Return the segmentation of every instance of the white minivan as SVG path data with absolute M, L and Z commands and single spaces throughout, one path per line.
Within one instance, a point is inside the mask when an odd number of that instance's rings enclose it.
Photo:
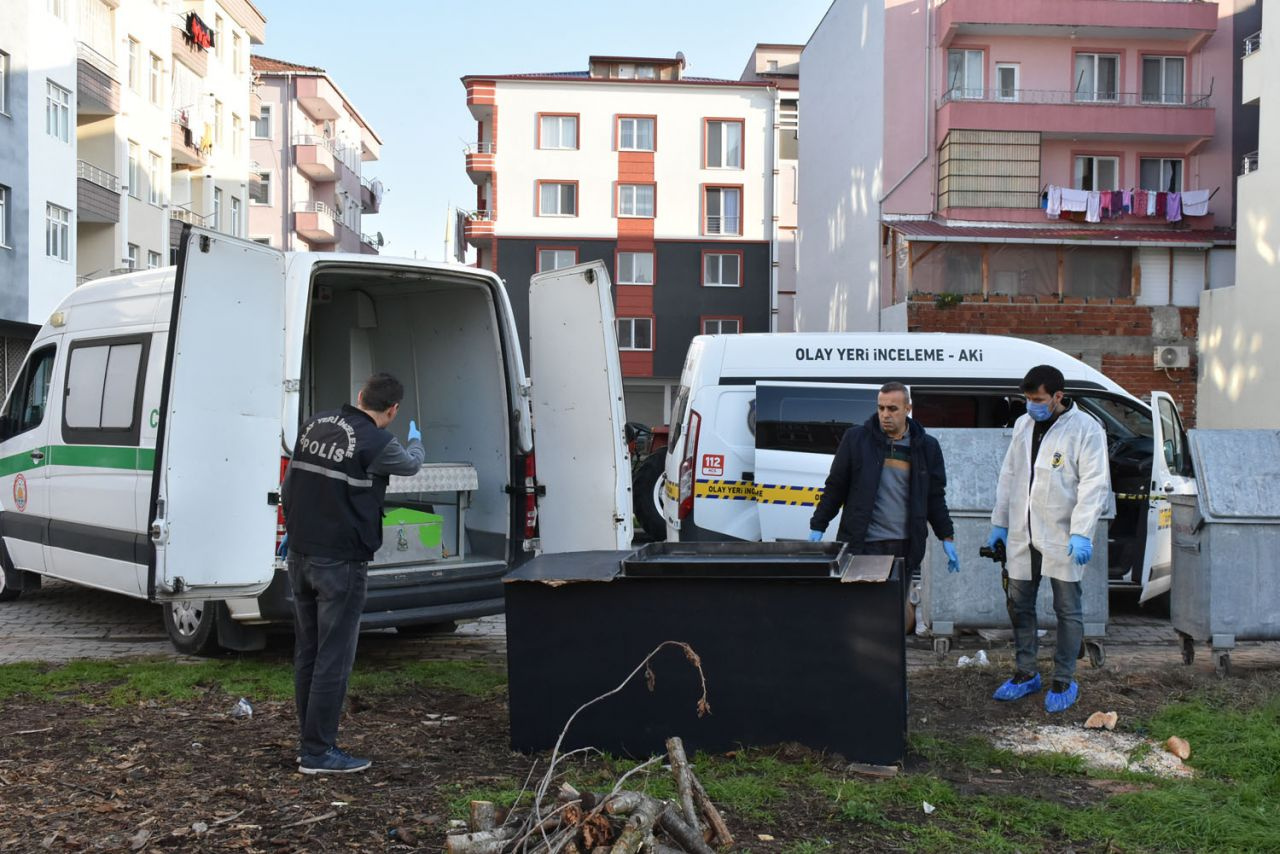
M 1117 515 L 1110 527 L 1110 576 L 1113 586 L 1140 588 L 1143 602 L 1169 590 L 1171 566 L 1171 495 L 1195 492 L 1185 436 L 1173 399 L 1155 391 L 1149 404 L 1137 399 L 1097 370 L 1051 347 L 1014 337 L 940 333 L 786 333 L 698 336 L 690 345 L 673 408 L 663 500 L 669 540 L 778 540 L 804 538 L 842 432 L 874 414 L 877 389 L 893 379 L 911 387 L 914 419 L 929 428 L 1009 428 L 1025 410 L 1019 388 L 1026 371 L 1038 364 L 1052 364 L 1064 372 L 1068 396 L 1102 423 L 1108 437 Z M 833 537 L 838 526 L 830 525 L 826 537 Z
M 442 542 L 428 560 L 396 530 L 370 567 L 364 626 L 415 630 L 503 610 L 501 576 L 531 553 L 624 548 L 631 542 L 630 480 L 609 278 L 599 261 L 534 276 L 530 288 L 530 335 L 537 357 L 528 376 L 506 290 L 496 274 L 474 268 L 366 255 L 290 253 L 188 226 L 182 234 L 177 266 L 96 280 L 71 292 L 39 332 L 0 416 L 0 601 L 13 599 L 46 576 L 161 603 L 164 624 L 176 648 L 188 652 L 258 648 L 265 626 L 291 619 L 290 587 L 277 551 L 283 524 L 277 503 L 281 477 L 300 425 L 312 414 L 351 401 L 366 375 L 390 371 L 407 387 L 398 432 L 414 417 L 421 426 L 428 464 L 418 477 L 391 479 L 386 507 L 438 519 Z M 541 440 L 534 463 L 534 422 Z

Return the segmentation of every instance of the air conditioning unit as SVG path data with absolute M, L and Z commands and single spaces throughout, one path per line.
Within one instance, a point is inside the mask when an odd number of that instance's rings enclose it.
M 1182 346 L 1160 345 L 1154 347 L 1154 368 L 1161 369 L 1188 368 L 1190 364 L 1189 346 Z

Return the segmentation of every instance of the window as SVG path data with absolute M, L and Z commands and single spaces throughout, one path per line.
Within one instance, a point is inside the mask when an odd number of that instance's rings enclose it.
M 704 318 L 702 324 L 702 334 L 738 334 L 741 330 L 741 321 L 737 318 Z
M 617 337 L 619 350 L 626 351 L 651 351 L 653 347 L 653 318 L 618 318 L 616 322 L 617 328 Z
M 127 72 L 128 76 L 127 80 L 129 88 L 136 92 L 141 92 L 141 46 L 139 41 L 131 37 L 128 40 L 128 67 Z
M 147 256 L 147 269 L 154 269 L 161 266 L 161 257 L 160 253 L 152 251 L 148 251 Z
M 853 425 L 863 423 L 876 412 L 877 388 L 810 387 L 777 385 L 759 385 L 757 389 L 756 412 L 756 448 L 818 454 L 834 454 L 846 430 Z
M 222 209 L 222 190 L 215 187 L 213 195 L 213 208 L 212 217 L 213 221 L 212 225 L 215 230 L 221 230 L 222 224 L 221 207 Z
M 996 68 L 996 99 L 1003 101 L 1019 101 L 1019 66 L 1015 64 L 1007 64 L 997 63 Z
M 777 73 L 779 66 L 778 60 L 771 59 L 766 61 L 766 71 L 770 73 Z
M 1184 104 L 1184 79 L 1185 59 L 1181 57 L 1145 56 L 1142 62 L 1142 102 L 1149 103 Z
M 214 43 L 216 56 L 221 60 L 224 54 L 223 49 L 223 33 L 224 23 L 223 18 L 219 15 L 215 14 L 214 23 Z
M 271 204 L 271 172 L 256 172 L 256 180 L 250 181 L 249 194 L 249 201 L 251 205 L 256 204 L 267 205 Z
M 620 117 L 618 121 L 618 150 L 651 151 L 655 150 L 655 119 L 651 117 Z
M 537 272 L 549 271 L 571 266 L 577 263 L 577 249 L 539 249 L 537 255 Z
M 214 141 L 215 145 L 221 146 L 223 142 L 223 103 L 219 100 L 215 99 L 214 105 L 213 128 Z
M 616 274 L 617 284 L 626 285 L 654 285 L 654 252 L 638 252 L 622 251 L 617 253 Z
M 1145 190 L 1171 192 L 1181 192 L 1183 188 L 1183 160 L 1179 158 L 1140 158 L 1140 187 Z
M 47 81 L 46 90 L 46 133 L 62 142 L 69 142 L 71 91 L 51 81 Z
M 242 42 L 241 37 L 238 32 L 232 32 L 232 53 L 233 71 L 237 74 L 243 73 L 243 63 Z
M 656 79 L 656 67 L 652 65 L 639 65 L 635 67 L 635 79 Z
M 1102 101 L 1113 102 L 1119 99 L 1117 87 L 1119 57 L 1115 55 L 1107 55 L 1088 53 L 1077 53 L 1075 60 L 1075 79 L 1074 96 L 1076 101 Z
M 160 105 L 162 101 L 163 73 L 163 67 L 161 58 L 153 53 L 150 56 L 149 87 L 149 97 L 152 104 Z
M 138 266 L 139 246 L 130 242 L 127 246 L 126 267 L 130 270 L 137 270 Z
M 149 204 L 158 205 L 162 204 L 161 183 L 161 175 L 162 161 L 160 155 L 149 151 L 148 168 Z
M 128 141 L 128 170 L 127 175 L 129 195 L 136 199 L 141 199 L 141 176 L 140 147 L 136 142 Z
M 9 77 L 9 71 L 10 67 L 8 54 L 0 50 L 0 114 L 7 114 L 7 88 Z
M 0 439 L 8 439 L 41 425 L 47 404 L 54 362 L 55 347 L 48 347 L 30 354 L 24 368 L 8 399 L 8 405 L 0 422 Z
M 271 237 L 254 237 L 252 241 L 259 244 L 267 246 L 271 246 Z
M 10 246 L 7 229 L 8 219 L 9 188 L 4 186 L 0 185 L 0 247 L 6 247 Z
M 1076 156 L 1075 161 L 1075 188 L 1089 191 L 1113 190 L 1118 189 L 1118 157 Z
M 655 214 L 655 200 L 656 186 L 651 184 L 619 184 L 618 189 L 617 209 L 619 217 L 653 218 Z
M 706 155 L 705 162 L 707 168 L 741 169 L 742 163 L 743 121 L 706 120 Z
M 71 211 L 53 204 L 46 204 L 46 256 L 64 261 L 69 261 Z
M 703 286 L 712 287 L 740 287 L 742 283 L 741 269 L 742 265 L 742 254 L 737 252 L 729 253 L 703 253 Z
M 49 13 L 62 20 L 66 20 L 66 0 L 47 0 L 47 9 Z
M 741 190 L 736 188 L 709 187 L 705 189 L 704 202 L 704 233 L 709 235 L 741 233 Z
M 240 237 L 242 232 L 241 223 L 242 202 L 240 198 L 232 196 L 230 213 L 231 217 L 231 225 L 230 232 L 233 236 Z
M 949 96 L 953 99 L 982 99 L 984 95 L 984 54 L 983 50 L 953 49 L 948 51 L 948 60 L 947 83 Z
M 577 216 L 577 211 L 576 199 L 577 195 L 577 182 L 539 182 L 539 216 Z
M 68 359 L 62 429 L 63 439 L 69 443 L 87 443 L 124 445 L 137 443 L 140 430 L 141 389 L 144 379 L 149 336 L 134 336 L 120 338 L 88 340 L 73 345 Z
M 539 149 L 575 149 L 579 148 L 578 131 L 578 117 L 574 115 L 543 115 L 539 117 Z
M 241 118 L 233 112 L 232 117 L 232 150 L 233 156 L 237 157 L 241 156 L 242 146 L 243 124 Z
M 270 139 L 272 133 L 271 129 L 272 107 L 264 103 L 260 108 L 260 115 L 256 118 L 252 118 L 252 136 L 255 138 Z

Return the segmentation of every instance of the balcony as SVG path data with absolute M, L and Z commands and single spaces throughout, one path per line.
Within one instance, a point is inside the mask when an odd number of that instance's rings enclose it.
M 495 170 L 495 142 L 476 142 L 467 145 L 465 151 L 465 165 L 468 176 L 477 185 L 482 184 L 490 179 Z
M 383 186 L 381 181 L 377 179 L 368 179 L 360 177 L 361 191 L 360 195 L 361 199 L 362 213 L 369 214 L 375 214 L 379 212 L 383 193 Z
M 84 116 L 106 116 L 118 113 L 120 106 L 120 86 L 115 63 L 85 42 L 77 42 L 77 114 Z
M 294 230 L 310 244 L 330 245 L 338 242 L 338 217 L 335 211 L 323 202 L 300 202 L 294 206 Z
M 360 245 L 359 249 L 361 254 L 371 254 L 375 255 L 379 254 L 379 247 L 381 244 L 381 233 L 377 237 L 362 233 L 360 235 Z
M 465 81 L 467 104 L 468 108 L 475 119 L 479 122 L 485 122 L 491 119 L 496 101 L 496 83 L 491 80 L 477 80 L 469 79 Z
M 256 120 L 261 117 L 262 98 L 259 91 L 258 84 L 253 84 L 250 90 L 249 105 L 249 119 Z
M 171 154 L 174 168 L 198 169 L 207 164 L 211 151 L 211 139 L 205 139 L 195 133 L 191 127 L 190 113 L 185 110 L 175 110 L 172 115 L 171 130 Z
M 299 171 L 314 182 L 334 182 L 337 178 L 337 164 L 341 162 L 336 145 L 332 140 L 316 135 L 299 134 L 294 136 L 294 162 Z
M 1254 151 L 1243 156 L 1241 164 L 1241 169 L 1240 176 L 1248 175 L 1258 170 L 1259 166 L 1259 151 Z
M 1211 138 L 1214 132 L 1215 112 L 1207 95 L 1185 95 L 1176 101 L 1157 101 L 1146 99 L 1139 93 L 1109 93 L 1089 99 L 1072 91 L 1040 90 L 1015 90 L 1010 98 L 1008 90 L 987 89 L 962 89 L 946 93 L 938 105 L 938 139 L 943 139 L 949 129 L 957 128 L 1041 132 L 1045 138 L 1137 140 L 1189 143 L 1191 154 Z M 1121 4 L 1147 5 L 1134 0 L 1109 0 Z
M 944 0 L 937 8 L 937 29 L 940 45 L 945 48 L 958 36 L 1056 36 L 1079 39 L 1142 39 L 1180 42 L 1189 51 L 1198 49 L 1218 27 L 1219 4 L 1197 0 L 1019 0 Z
M 380 159 L 381 142 L 375 133 L 365 125 L 361 124 L 360 131 L 360 160 L 367 162 Z
M 343 110 L 343 102 L 341 97 L 327 78 L 315 76 L 298 76 L 296 80 L 297 101 L 305 113 L 317 122 L 338 119 Z
M 208 51 L 196 44 L 185 32 L 181 27 L 175 25 L 171 29 L 171 50 L 174 59 L 180 62 L 202 79 L 208 76 Z
M 1257 103 L 1261 97 L 1263 89 L 1264 61 L 1261 55 L 1261 32 L 1248 36 L 1243 42 L 1242 59 L 1241 104 L 1248 104 Z
M 463 226 L 463 239 L 474 245 L 482 241 L 487 241 L 495 237 L 495 225 L 496 215 L 494 211 L 477 210 L 467 213 Z
M 114 224 L 120 222 L 120 186 L 118 177 L 83 160 L 77 160 L 77 219 L 81 222 Z

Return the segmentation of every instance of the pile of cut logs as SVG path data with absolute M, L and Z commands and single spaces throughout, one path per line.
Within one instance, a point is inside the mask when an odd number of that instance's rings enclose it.
M 469 830 L 446 836 L 446 854 L 639 854 L 711 854 L 731 848 L 734 841 L 722 817 L 690 767 L 680 738 L 667 739 L 667 758 L 679 793 L 676 801 L 663 800 L 638 792 L 620 788 L 626 777 L 609 793 L 582 792 L 563 782 L 553 798 L 536 796 L 532 809 L 513 809 L 500 824 L 492 802 L 472 801 Z

